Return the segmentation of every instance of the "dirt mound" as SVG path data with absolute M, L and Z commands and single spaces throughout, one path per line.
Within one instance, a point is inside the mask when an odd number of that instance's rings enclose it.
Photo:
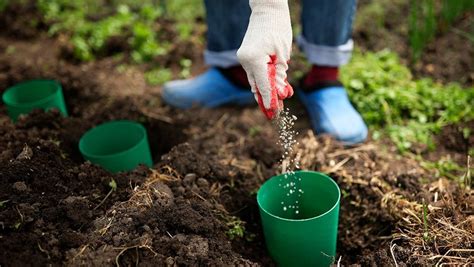
M 83 265 L 109 263 L 116 263 L 122 265 L 129 265 L 137 263 L 148 265 L 186 266 L 209 265 L 213 266 L 234 265 L 250 266 L 255 264 L 242 258 L 239 254 L 233 252 L 230 241 L 225 233 L 227 226 L 217 217 L 225 215 L 216 202 L 209 198 L 209 186 L 205 180 L 197 180 L 197 184 L 189 179 L 182 179 L 169 175 L 154 172 L 144 185 L 136 189 L 128 201 L 114 204 L 106 215 L 95 220 L 87 245 L 69 252 L 71 256 L 68 265 Z
M 138 173 L 127 176 L 112 176 L 102 169 L 89 164 L 77 164 L 70 160 L 67 154 L 61 147 L 61 134 L 59 125 L 64 125 L 64 120 L 56 113 L 47 113 L 38 112 L 19 121 L 17 125 L 13 125 L 8 121 L 4 121 L 1 126 L 0 146 L 2 150 L 0 157 L 0 198 L 2 202 L 2 208 L 0 212 L 0 220 L 2 224 L 2 236 L 0 262 L 4 265 L 12 265 L 60 263 L 64 260 L 64 249 L 79 246 L 84 240 L 84 232 L 92 226 L 91 221 L 104 213 L 107 208 L 115 202 L 127 199 L 129 190 L 125 185 L 141 181 L 132 177 Z M 110 190 L 107 184 L 114 178 L 120 186 L 119 191 L 98 206 Z

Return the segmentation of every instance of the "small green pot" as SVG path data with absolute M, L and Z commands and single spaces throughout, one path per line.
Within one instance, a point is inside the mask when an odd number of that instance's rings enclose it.
M 2 98 L 7 108 L 8 114 L 14 122 L 20 114 L 27 114 L 35 109 L 41 109 L 48 110 L 56 107 L 64 116 L 68 116 L 67 112 L 61 85 L 57 81 L 51 80 L 32 80 L 17 84 L 7 89 L 4 93 Z
M 298 171 L 293 174 L 281 175 L 273 177 L 263 184 L 257 193 L 257 197 L 267 248 L 271 256 L 279 266 L 328 266 L 335 260 L 340 196 L 340 190 L 337 184 L 329 177 L 321 173 L 309 171 Z M 291 187 L 285 186 L 293 182 Z M 290 194 L 290 189 L 294 190 Z
M 79 143 L 79 149 L 85 159 L 103 167 L 111 172 L 127 171 L 132 170 L 140 164 L 146 165 L 152 167 L 152 160 L 146 130 L 141 124 L 131 121 L 122 120 L 124 121 L 114 121 L 102 124 L 91 129 L 82 136 Z

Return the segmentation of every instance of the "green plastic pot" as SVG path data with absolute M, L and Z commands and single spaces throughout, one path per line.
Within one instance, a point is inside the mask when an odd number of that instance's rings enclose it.
M 41 109 L 48 110 L 56 107 L 64 116 L 67 116 L 67 112 L 61 85 L 57 81 L 51 80 L 32 80 L 17 84 L 7 89 L 2 96 L 3 101 L 7 107 L 8 116 L 15 122 L 20 114 L 27 114 L 35 109 Z
M 322 173 L 310 171 L 299 171 L 292 174 L 274 176 L 261 186 L 257 194 L 257 200 L 259 207 L 266 244 L 270 255 L 279 266 L 328 266 L 333 263 L 336 255 L 336 248 L 340 195 L 340 190 L 337 184 L 329 177 Z M 285 186 L 293 181 L 294 187 L 289 188 Z M 296 189 L 290 194 L 289 189 Z
M 120 121 L 114 121 L 102 124 L 91 129 L 82 136 L 79 143 L 79 149 L 85 159 L 95 164 L 99 165 L 113 173 L 132 170 L 140 164 L 152 167 L 152 159 L 147 136 L 146 130 L 141 124 L 131 121 L 122 120 Z

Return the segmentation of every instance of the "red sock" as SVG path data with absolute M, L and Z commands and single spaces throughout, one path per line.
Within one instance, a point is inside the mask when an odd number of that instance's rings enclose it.
M 238 65 L 240 66 L 235 66 L 227 68 L 219 68 L 219 69 L 224 76 L 237 86 L 242 87 L 247 89 L 250 88 L 250 85 L 245 71 L 242 66 Z
M 309 89 L 318 87 L 319 88 L 331 85 L 338 83 L 338 79 L 339 69 L 338 67 L 333 67 L 325 66 L 313 65 L 311 69 L 303 79 L 302 84 L 303 88 Z

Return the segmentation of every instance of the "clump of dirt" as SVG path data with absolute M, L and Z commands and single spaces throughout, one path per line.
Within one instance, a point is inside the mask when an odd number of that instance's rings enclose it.
M 457 125 L 449 125 L 443 128 L 440 133 L 437 137 L 437 146 L 442 147 L 448 150 L 465 154 L 469 153 L 469 148 L 474 147 L 474 136 L 471 132 L 474 128 L 474 121 L 469 122 Z
M 115 202 L 127 199 L 130 190 L 126 187 L 129 183 L 140 184 L 140 180 L 132 177 L 141 173 L 138 171 L 128 176 L 113 176 L 100 168 L 89 164 L 76 164 L 68 158 L 67 154 L 61 149 L 59 125 L 63 125 L 64 119 L 60 117 L 58 112 L 50 113 L 46 117 L 41 111 L 20 120 L 16 126 L 4 119 L 0 127 L 0 146 L 2 150 L 0 157 L 0 164 L 4 167 L 0 168 L 0 200 L 2 204 L 0 211 L 1 230 L 2 236 L 0 261 L 2 265 L 47 264 L 51 263 L 60 264 L 65 258 L 64 249 L 81 245 L 85 238 L 84 232 L 92 226 L 91 222 L 95 218 L 103 214 L 107 208 Z M 100 208 L 98 205 L 104 198 L 110 189 L 108 184 L 112 179 L 116 180 L 119 186 L 117 192 L 104 201 Z
M 210 186 L 206 179 L 202 178 L 196 179 L 196 174 L 189 174 L 183 179 L 166 173 L 153 172 L 144 185 L 136 189 L 128 201 L 114 205 L 105 216 L 96 219 L 94 223 L 95 227 L 91 230 L 89 240 L 86 246 L 70 251 L 70 261 L 67 265 L 82 265 L 110 263 L 115 262 L 120 265 L 141 264 L 176 266 L 210 265 L 214 266 L 233 265 L 256 265 L 250 261 L 244 259 L 233 251 L 230 241 L 225 233 L 227 226 L 218 217 L 226 216 L 225 212 L 210 194 Z

